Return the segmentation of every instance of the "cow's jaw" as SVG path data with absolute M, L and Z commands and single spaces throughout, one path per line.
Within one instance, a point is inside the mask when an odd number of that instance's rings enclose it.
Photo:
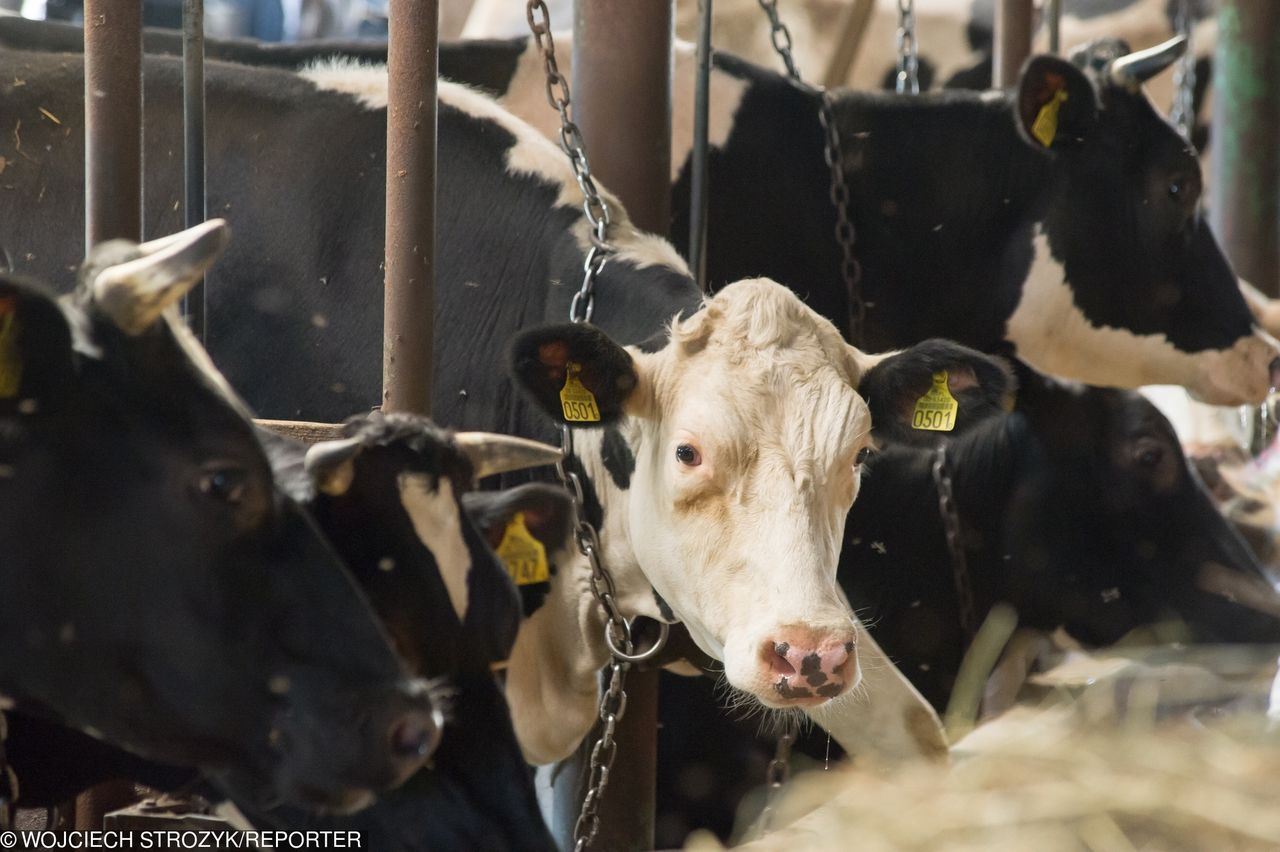
M 1262 400 L 1269 390 L 1269 366 L 1280 353 L 1275 340 L 1256 326 L 1254 335 L 1240 338 L 1228 349 L 1188 352 L 1180 350 L 1164 335 L 1139 334 L 1125 329 L 1092 324 L 1075 302 L 1063 263 L 1053 255 L 1046 232 L 1037 225 L 1032 240 L 1032 259 L 1016 308 L 1007 323 L 1007 339 L 1015 344 L 1019 357 L 1042 372 L 1100 386 L 1132 388 L 1150 384 L 1181 384 L 1205 403 L 1235 405 Z

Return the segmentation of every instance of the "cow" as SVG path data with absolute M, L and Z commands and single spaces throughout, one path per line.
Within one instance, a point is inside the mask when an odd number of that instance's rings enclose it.
M 430 766 L 353 817 L 312 816 L 298 808 L 262 809 L 242 800 L 236 809 L 258 827 L 360 831 L 366 847 L 384 850 L 458 848 L 551 850 L 553 845 L 540 816 L 532 784 L 491 666 L 507 658 L 522 613 L 513 584 L 486 539 L 508 527 L 515 514 L 555 561 L 570 545 L 569 501 L 563 489 L 533 484 L 505 491 L 466 494 L 466 511 L 460 502 L 475 477 L 559 459 L 557 449 L 500 436 L 447 433 L 420 416 L 374 413 L 348 421 L 345 436 L 310 448 L 266 433 L 261 436 L 281 487 L 308 508 L 369 597 L 413 674 L 446 684 L 445 722 Z M 109 778 L 128 778 L 162 790 L 197 790 L 216 803 L 225 795 L 203 783 L 194 768 L 158 765 L 38 717 L 10 714 L 8 759 L 18 778 L 22 807 L 49 807 Z
M 947 442 L 946 463 L 952 479 L 977 622 L 999 601 L 1014 606 L 1022 626 L 1050 633 L 1061 628 L 1073 642 L 1095 647 L 1114 644 L 1132 631 L 1173 621 L 1187 625 L 1179 640 L 1280 643 L 1280 599 L 1246 544 L 1224 519 L 1184 454 L 1169 421 L 1140 393 L 1053 381 L 1021 368 L 1015 411 L 990 418 Z M 840 568 L 840 584 L 881 645 L 934 707 L 945 707 L 967 644 L 933 469 L 936 451 L 896 442 L 869 458 L 863 495 L 846 528 Z
M 308 517 L 277 489 L 244 407 L 169 307 L 194 285 L 227 240 L 225 223 L 215 220 L 191 231 L 143 244 L 117 240 L 97 246 L 86 261 L 76 290 L 60 301 L 41 286 L 11 274 L 0 278 L 0 516 L 0 552 L 0 643 L 11 650 L 0 659 L 0 707 L 44 715 L 150 760 L 196 766 L 250 802 L 287 801 L 301 807 L 348 810 L 369 802 L 374 791 L 395 787 L 421 766 L 438 740 L 438 707 L 425 680 L 408 677 L 367 604 Z
M 983 350 L 1013 352 L 1046 373 L 1102 386 L 1181 385 L 1208 403 L 1231 404 L 1260 400 L 1280 378 L 1275 341 L 1262 332 L 1200 210 L 1201 174 L 1193 152 L 1150 106 L 1140 84 L 1176 60 L 1181 42 L 1084 68 L 1042 55 L 1027 62 L 1017 87 L 1003 94 L 954 91 L 911 98 L 841 90 L 833 94 L 865 302 L 870 305 L 862 344 L 875 351 L 912 344 L 930 336 L 948 337 Z M 713 284 L 761 274 L 799 289 L 813 308 L 843 328 L 850 322 L 850 299 L 840 269 L 816 93 L 726 54 L 717 54 L 713 67 L 707 272 Z M 476 84 L 503 91 L 502 104 L 550 136 L 558 132 L 558 115 L 546 107 L 541 55 L 526 38 L 524 54 L 513 61 L 512 44 L 482 43 L 442 57 L 442 72 L 466 80 L 469 69 L 485 68 Z M 694 57 L 686 44 L 676 47 L 672 161 L 674 243 L 687 250 Z M 1043 109 L 1056 118 L 1055 135 L 1038 140 L 1032 132 Z M 562 69 L 571 58 L 561 36 Z M 313 273 L 329 279 L 327 259 Z
M 553 440 L 564 417 L 559 398 L 570 371 L 597 403 L 596 418 L 577 441 L 574 464 L 584 476 L 588 515 L 601 530 L 601 550 L 613 573 L 624 613 L 684 623 L 703 650 L 724 662 L 730 683 L 769 707 L 814 710 L 857 686 L 856 623 L 835 584 L 834 571 L 843 519 L 857 491 L 859 454 L 868 440 L 871 412 L 856 390 L 870 376 L 950 367 L 963 397 L 1003 393 L 983 382 L 1001 373 L 988 357 L 951 344 L 924 358 L 905 352 L 871 357 L 845 344 L 834 327 L 779 284 L 759 278 L 730 284 L 705 300 L 670 244 L 632 228 L 617 201 L 609 199 L 613 253 L 595 283 L 593 326 L 542 326 L 565 317 L 582 268 L 587 223 L 567 159 L 544 137 L 472 90 L 444 82 L 441 93 L 434 417 L 453 426 Z M 245 234 L 209 281 L 209 346 L 215 360 L 260 412 L 328 421 L 379 402 L 385 70 L 333 64 L 296 72 L 210 63 L 206 69 L 211 208 L 237 219 Z M 82 205 L 79 180 L 82 71 L 78 56 L 7 52 L 0 65 L 26 84 L 0 93 L 5 114 L 24 115 L 38 103 L 65 124 L 23 127 L 23 150 L 38 151 L 40 168 L 15 168 L 16 193 L 53 215 L 75 218 Z M 148 208 L 161 226 L 170 217 L 180 178 L 171 151 L 180 137 L 177 61 L 155 56 L 148 59 Z M 27 209 L 0 214 L 0 245 L 11 246 L 15 263 L 57 270 L 65 262 Z M 518 333 L 517 382 L 534 396 L 530 402 L 499 374 L 509 340 Z M 874 400 L 886 421 L 902 421 L 902 398 Z M 286 186 L 299 205 L 277 203 Z M 317 212 L 315 222 L 297 216 L 297 208 Z M 326 273 L 311 277 L 318 258 Z

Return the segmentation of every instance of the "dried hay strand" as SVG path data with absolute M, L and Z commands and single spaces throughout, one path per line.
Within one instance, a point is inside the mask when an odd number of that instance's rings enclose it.
M 1076 658 L 1066 676 L 1046 678 L 1052 685 L 1035 706 L 1020 705 L 955 745 L 951 767 L 914 764 L 889 775 L 852 768 L 800 776 L 778 801 L 773 824 L 787 826 L 739 848 L 753 850 L 930 850 L 1048 852 L 1158 850 L 1280 850 L 1280 724 L 1266 715 L 1266 695 L 1276 672 L 1274 655 L 1250 677 L 1241 677 L 1239 657 L 1228 665 L 1229 678 L 1205 663 L 1201 650 L 1190 660 L 1171 660 L 1166 649 L 1157 658 L 1118 664 L 1114 655 L 1106 655 L 1093 670 Z M 1184 678 L 1190 670 L 1200 682 L 1208 672 L 1215 679 L 1212 694 L 1188 688 Z M 686 848 L 700 852 L 723 848 L 706 836 L 694 836 Z M 1234 681 L 1235 687 L 1219 694 L 1216 685 Z

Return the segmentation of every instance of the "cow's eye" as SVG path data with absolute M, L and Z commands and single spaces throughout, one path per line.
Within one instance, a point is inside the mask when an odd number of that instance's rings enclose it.
M 1143 440 L 1138 443 L 1133 453 L 1133 460 L 1142 467 L 1150 469 L 1158 466 L 1164 458 L 1164 448 L 1159 444 L 1149 440 Z
M 699 451 L 689 444 L 680 444 L 676 449 L 676 458 L 682 464 L 690 467 L 699 465 L 701 462 L 701 457 Z
M 860 466 L 868 460 L 872 454 L 872 449 L 869 445 L 860 449 L 856 457 L 855 464 Z
M 206 466 L 199 479 L 198 486 L 201 492 L 210 497 L 232 505 L 239 504 L 244 497 L 246 489 L 246 476 L 244 471 L 237 467 L 228 465 Z

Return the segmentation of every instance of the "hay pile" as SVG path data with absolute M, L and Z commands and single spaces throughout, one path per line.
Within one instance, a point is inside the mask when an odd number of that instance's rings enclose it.
M 1252 677 L 1226 677 L 1185 661 L 1155 665 L 1105 662 L 1106 678 L 1083 677 L 1084 688 L 1056 683 L 1035 706 L 1020 706 L 980 728 L 955 747 L 951 768 L 913 766 L 886 773 L 852 769 L 800 776 L 780 799 L 773 824 L 786 826 L 741 848 L 756 850 L 975 850 L 1031 850 L 1035 852 L 1161 850 L 1280 850 L 1280 726 L 1265 714 L 1275 668 L 1274 657 Z M 1204 673 L 1215 686 L 1231 682 L 1233 693 L 1186 705 L 1188 671 Z M 702 851 L 722 848 L 713 840 L 698 836 L 686 848 Z

